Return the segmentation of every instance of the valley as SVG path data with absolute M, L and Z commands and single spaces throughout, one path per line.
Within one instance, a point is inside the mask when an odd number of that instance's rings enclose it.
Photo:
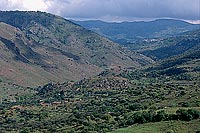
M 142 38 L 133 37 L 130 44 L 119 44 L 110 40 L 108 36 L 103 33 L 90 31 L 90 28 L 86 29 L 75 23 L 58 16 L 44 12 L 22 11 L 0 11 L 0 132 L 4 133 L 11 132 L 15 133 L 44 132 L 89 133 L 100 133 L 111 132 L 115 133 L 134 132 L 140 133 L 147 132 L 153 132 L 158 133 L 162 132 L 171 133 L 193 132 L 196 133 L 200 132 L 200 46 L 200 31 L 197 25 L 193 25 L 185 22 L 173 20 L 160 20 L 143 23 L 142 27 L 147 27 L 155 31 L 141 32 Z M 154 29 L 160 24 L 160 28 Z M 88 25 L 93 26 L 90 22 Z M 105 37 L 99 36 L 103 34 Z

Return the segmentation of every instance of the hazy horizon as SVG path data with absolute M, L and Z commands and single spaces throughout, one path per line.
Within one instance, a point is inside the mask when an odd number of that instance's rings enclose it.
M 89 19 L 75 18 L 66 18 L 66 19 L 74 21 L 100 21 L 110 23 L 116 23 L 131 22 L 149 22 L 159 20 L 178 20 L 176 21 L 180 20 L 178 21 L 183 21 L 193 24 L 200 24 L 200 20 L 195 21 L 187 20 L 172 18 L 155 18 L 142 20 L 137 19 L 139 20 L 119 20 L 111 21 L 107 20 L 95 19 Z

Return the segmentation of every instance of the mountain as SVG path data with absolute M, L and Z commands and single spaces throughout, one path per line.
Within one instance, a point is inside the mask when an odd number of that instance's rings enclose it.
M 1 67 L 0 72 L 0 76 L 2 80 L 4 80 L 21 85 L 38 85 L 46 83 L 44 82 L 55 81 L 78 80 L 96 75 L 101 72 L 104 68 L 108 68 L 116 66 L 127 67 L 139 67 L 153 61 L 151 59 L 138 53 L 134 53 L 127 50 L 115 43 L 90 31 L 63 18 L 48 13 L 40 12 L 16 11 L 1 11 L 0 14 L 0 59 L 1 57 L 0 64 Z
M 200 25 L 191 24 L 184 21 L 179 20 L 167 19 L 160 19 L 156 20 L 147 22 L 142 21 L 138 22 L 130 22 L 114 23 L 110 23 L 96 20 L 82 21 L 72 21 L 74 22 L 81 25 L 82 26 L 93 31 L 105 36 L 111 39 L 116 42 L 126 45 L 128 43 L 132 43 L 139 39 L 150 38 L 169 37 L 178 35 L 182 33 L 200 28 Z
M 143 42 L 138 43 L 138 45 L 143 44 L 144 48 L 146 45 L 146 48 L 140 50 L 141 53 L 152 58 L 157 59 L 159 60 L 168 58 L 173 56 L 180 55 L 185 53 L 189 53 L 200 49 L 200 29 L 198 30 L 191 31 L 180 35 L 181 36 L 167 38 L 163 39 L 154 39 L 153 41 L 149 40 L 150 41 L 146 40 L 146 42 L 142 41 Z
M 101 70 L 99 67 L 92 65 L 80 63 L 76 60 L 71 57 L 76 57 L 75 55 L 68 53 L 58 49 L 49 47 L 41 46 L 33 40 L 27 38 L 21 30 L 7 24 L 1 22 L 0 25 L 1 28 L 0 33 L 0 47 L 1 45 L 0 54 L 1 54 L 0 67 L 1 67 L 0 74 L 3 81 L 9 81 L 9 82 L 21 85 L 38 85 L 43 84 L 50 81 L 58 81 L 73 80 L 85 77 L 85 76 L 98 74 Z

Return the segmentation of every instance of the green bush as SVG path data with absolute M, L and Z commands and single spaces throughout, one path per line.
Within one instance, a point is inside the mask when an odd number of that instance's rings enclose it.
M 184 110 L 186 109 L 180 109 L 176 111 L 177 116 L 179 120 L 182 120 L 189 121 L 193 119 L 197 119 L 200 118 L 200 112 L 196 110 L 192 109 Z
M 168 114 L 163 110 L 159 111 L 158 111 L 156 116 L 155 117 L 155 121 L 159 121 L 157 122 L 161 121 L 169 119 L 168 118 Z

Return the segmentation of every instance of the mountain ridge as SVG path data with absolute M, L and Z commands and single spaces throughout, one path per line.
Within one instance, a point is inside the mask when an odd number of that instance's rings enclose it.
M 105 22 L 97 20 L 79 21 L 72 20 L 76 23 L 86 28 L 105 36 L 116 42 L 123 44 L 129 43 L 139 39 L 150 38 L 169 37 L 176 35 L 178 35 L 184 32 L 189 31 L 200 28 L 200 24 L 192 24 L 181 20 L 167 19 L 159 19 L 155 20 L 149 21 L 144 21 L 124 22 L 118 22 L 120 23 L 114 22 Z

